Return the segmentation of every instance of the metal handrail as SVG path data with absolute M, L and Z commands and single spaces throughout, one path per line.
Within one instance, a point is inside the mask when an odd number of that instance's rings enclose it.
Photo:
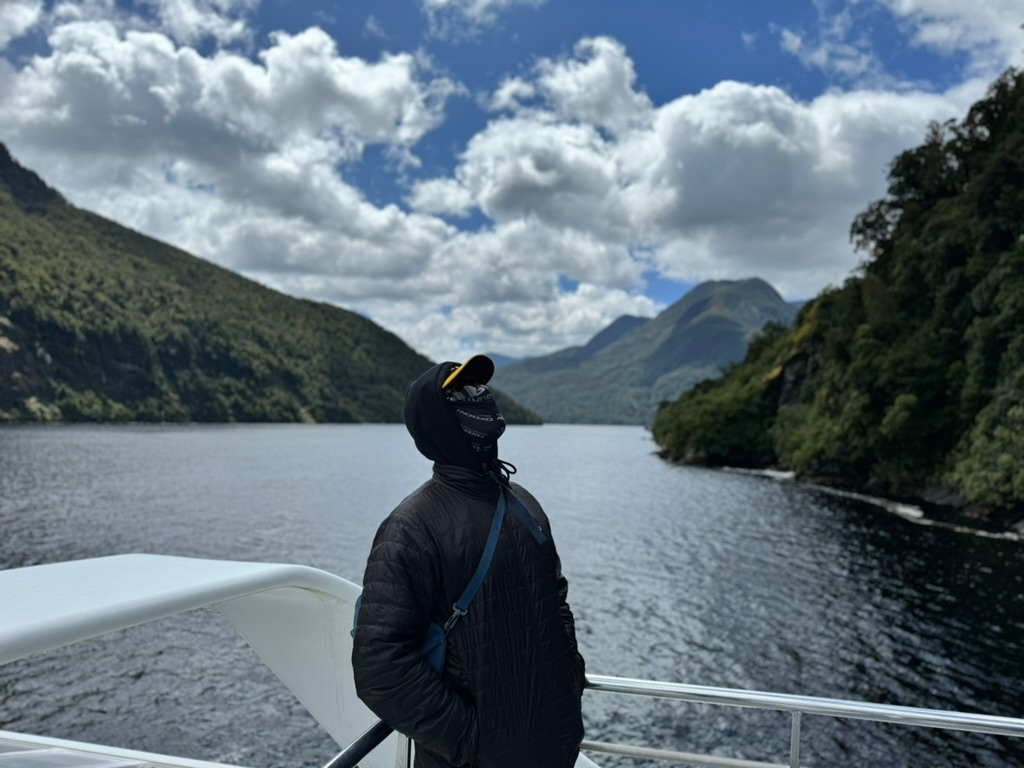
M 631 694 L 731 706 L 759 708 L 808 714 L 859 719 L 945 729 L 1024 737 L 1024 719 L 941 710 L 922 709 L 903 706 L 875 704 L 844 700 L 691 685 L 601 676 L 587 676 L 587 689 L 598 691 Z
M 799 768 L 801 715 L 808 714 L 952 730 L 993 734 L 1024 738 L 1024 719 L 999 716 L 868 703 L 845 700 L 711 687 L 593 675 L 588 675 L 585 683 L 588 690 L 738 707 L 765 709 L 788 712 L 792 715 L 789 768 Z M 591 741 L 584 741 L 582 749 L 652 759 L 668 760 L 705 766 L 748 766 L 752 768 L 779 768 L 779 764 L 716 757 Z
M 1024 719 L 999 716 L 868 703 L 845 700 L 702 686 L 595 675 L 587 675 L 585 687 L 591 691 L 651 697 L 717 705 L 782 711 L 791 713 L 790 759 L 789 768 L 799 768 L 801 720 L 803 714 L 855 719 L 912 726 L 992 734 L 1024 738 Z M 586 740 L 580 746 L 584 750 L 715 768 L 788 768 L 784 764 L 698 754 Z M 390 727 L 379 721 L 328 763 L 323 768 L 353 768 L 393 731 Z M 408 764 L 408 745 L 404 763 Z
M 380 719 L 326 764 L 323 768 L 357 768 L 359 762 L 388 737 L 394 730 Z

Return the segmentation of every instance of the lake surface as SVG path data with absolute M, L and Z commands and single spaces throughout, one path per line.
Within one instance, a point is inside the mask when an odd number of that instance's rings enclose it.
M 546 506 L 568 579 L 579 639 L 591 673 L 1024 717 L 1024 543 L 904 519 L 877 505 L 770 478 L 671 465 L 658 459 L 648 432 L 628 426 L 511 427 L 501 442 L 502 456 L 519 466 L 518 478 Z M 401 425 L 0 427 L 0 568 L 132 552 L 308 564 L 359 582 L 375 529 L 393 506 L 429 476 L 430 469 Z M 0 668 L 0 728 L 254 766 L 322 766 L 338 749 L 214 610 L 150 624 Z M 583 699 L 588 738 L 788 763 L 789 718 L 781 714 L 589 693 Z M 1024 764 L 1021 740 L 804 717 L 802 765 L 1013 766 Z M 602 766 L 653 765 L 594 755 Z

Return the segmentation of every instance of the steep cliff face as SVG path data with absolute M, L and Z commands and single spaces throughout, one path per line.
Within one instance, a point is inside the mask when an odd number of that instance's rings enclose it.
M 956 502 L 980 514 L 1012 520 L 1024 513 L 1024 74 L 1011 70 L 993 85 L 988 97 L 974 106 L 963 122 L 932 126 L 924 144 L 895 158 L 889 177 L 889 197 L 870 206 L 852 225 L 852 240 L 871 257 L 862 272 L 804 306 L 791 332 L 770 334 L 753 345 L 744 361 L 719 382 L 696 390 L 661 410 L 654 424 L 654 434 L 668 456 L 724 464 L 780 465 L 817 479 L 885 494 Z M 724 428 L 744 440 L 728 439 L 717 433 Z

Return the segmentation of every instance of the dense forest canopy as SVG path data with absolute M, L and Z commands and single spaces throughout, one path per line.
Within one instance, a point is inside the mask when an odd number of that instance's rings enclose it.
M 792 468 L 802 475 L 885 494 L 951 501 L 980 512 L 1001 510 L 1015 517 L 1024 507 L 1024 73 L 1012 69 L 997 80 L 963 120 L 932 125 L 922 145 L 899 155 L 890 165 L 888 196 L 870 205 L 852 224 L 851 241 L 867 257 L 861 268 L 841 286 L 824 292 L 803 308 L 791 332 L 775 324 L 767 327 L 742 361 L 717 380 L 705 382 L 660 410 L 653 426 L 654 437 L 670 458 L 710 464 Z

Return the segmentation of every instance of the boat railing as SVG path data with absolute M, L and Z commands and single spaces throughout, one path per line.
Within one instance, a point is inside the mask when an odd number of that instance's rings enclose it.
M 778 711 L 790 713 L 790 755 L 788 764 L 699 754 L 590 740 L 583 741 L 581 750 L 707 768 L 800 768 L 801 722 L 802 715 L 826 716 L 921 727 L 1024 738 L 1024 719 L 1017 718 L 812 697 L 593 675 L 587 675 L 586 688 L 591 691 L 649 697 L 715 705 Z M 382 722 L 371 728 L 327 764 L 326 768 L 352 768 L 391 732 Z M 408 739 L 400 742 L 395 768 L 408 768 L 410 761 Z
M 790 755 L 788 764 L 730 758 L 587 740 L 583 741 L 582 750 L 712 768 L 800 768 L 801 716 L 809 715 L 854 719 L 911 726 L 1000 735 L 1024 738 L 1024 719 L 1007 717 L 832 699 L 602 676 L 588 675 L 586 689 L 597 692 L 652 697 L 697 703 L 788 712 L 790 716 Z

